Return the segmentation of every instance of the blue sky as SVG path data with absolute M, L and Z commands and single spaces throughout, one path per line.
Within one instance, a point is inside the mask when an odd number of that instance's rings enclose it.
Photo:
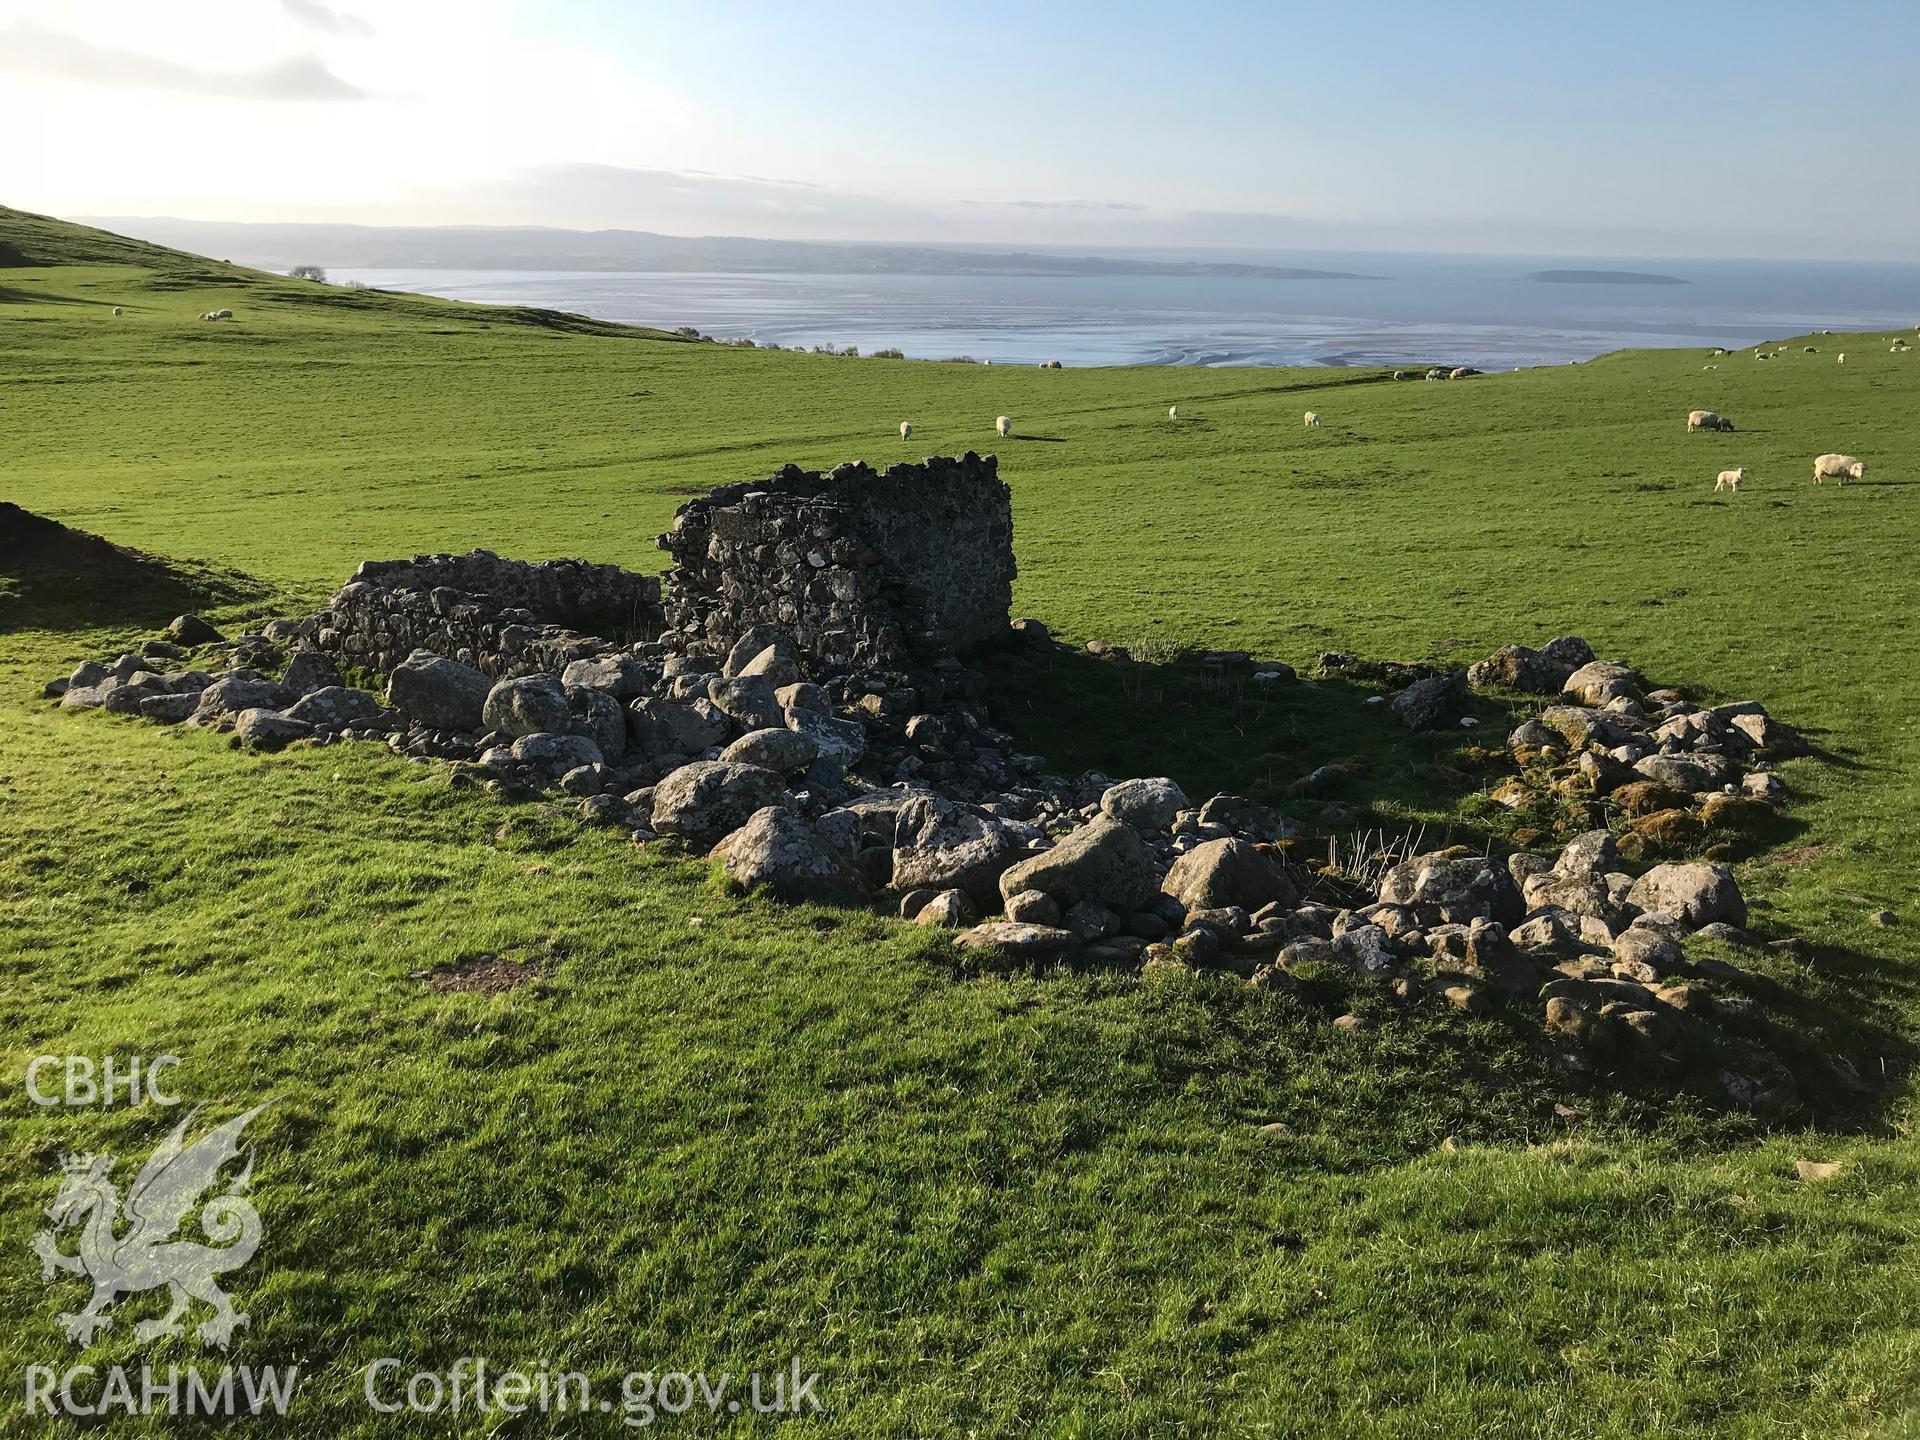
M 533 223 L 805 238 L 1456 250 L 1599 255 L 1764 255 L 1920 259 L 1920 3 L 1566 4 L 1134 4 L 622 3 L 534 0 L 0 0 L 0 128 L 22 141 L 0 150 L 0 199 L 61 213 L 414 223 Z

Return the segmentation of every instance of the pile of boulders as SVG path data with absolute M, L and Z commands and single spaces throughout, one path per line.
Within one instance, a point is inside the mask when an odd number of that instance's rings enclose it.
M 598 646 L 560 671 L 495 678 L 460 660 L 419 650 L 392 668 L 382 695 L 351 687 L 313 639 L 328 615 L 227 641 L 195 617 L 181 617 L 166 638 L 48 685 L 63 704 L 229 731 L 238 746 L 270 751 L 296 741 L 376 740 L 413 759 L 450 762 L 454 779 L 511 795 L 553 790 L 577 798 L 584 821 L 626 829 L 637 844 L 672 841 L 713 859 L 733 882 L 795 901 L 881 905 L 918 923 L 952 928 L 961 949 L 1007 956 L 1234 975 L 1259 988 L 1378 984 L 1403 1001 L 1424 997 L 1472 1016 L 1523 1003 L 1577 1066 L 1660 1072 L 1724 1053 L 1726 1088 L 1750 1101 L 1782 1098 L 1792 1081 L 1738 1033 L 1753 1008 L 1751 979 L 1721 960 L 1689 959 L 1680 942 L 1694 933 L 1747 944 L 1745 904 L 1730 869 L 1707 861 L 1658 865 L 1636 877 L 1610 830 L 1596 826 L 1552 854 L 1523 851 L 1503 858 L 1457 850 L 1396 858 L 1372 884 L 1299 862 L 1300 826 L 1262 802 L 1225 793 L 1195 804 L 1172 779 L 1053 776 L 989 722 L 978 674 L 948 660 L 913 675 L 822 670 L 774 627 L 753 627 L 724 654 L 677 653 L 660 641 Z M 1511 738 L 1530 784 L 1580 785 L 1609 798 L 1639 786 L 1705 817 L 1732 799 L 1772 805 L 1780 793 L 1766 758 L 1799 750 L 1798 737 L 1754 704 L 1701 710 L 1569 639 L 1536 653 L 1515 646 L 1468 672 L 1471 686 L 1565 695 Z M 1015 644 L 1049 645 L 1044 625 L 1021 620 Z
M 1494 801 L 1515 812 L 1538 808 L 1574 817 L 1575 823 L 1621 823 L 1620 851 L 1632 860 L 1685 850 L 1717 833 L 1737 835 L 1764 829 L 1785 797 L 1785 785 L 1772 768 L 1776 761 L 1808 753 L 1809 746 L 1795 728 L 1770 716 L 1761 703 L 1746 701 L 1702 707 L 1674 689 L 1654 688 L 1633 668 L 1619 661 L 1596 660 L 1583 641 L 1565 639 L 1537 651 L 1511 646 L 1465 672 L 1471 687 L 1555 696 L 1555 702 L 1511 731 L 1506 744 L 1520 772 L 1492 792 Z

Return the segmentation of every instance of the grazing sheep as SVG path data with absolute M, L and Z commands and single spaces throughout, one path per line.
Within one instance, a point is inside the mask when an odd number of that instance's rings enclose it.
M 1689 434 L 1701 430 L 1732 432 L 1735 428 L 1732 422 L 1708 410 L 1694 410 L 1689 413 L 1686 429 Z
M 1392 379 L 1395 381 L 1403 381 L 1410 380 L 1414 378 L 1413 372 L 1406 370 L 1396 370 L 1392 372 Z
M 1003 438 L 1011 436 L 1012 422 L 1010 416 L 1002 415 L 996 418 L 995 425 L 996 433 Z
M 1744 467 L 1721 471 L 1717 478 L 1715 488 L 1716 492 L 1727 489 L 1737 493 L 1745 474 Z
M 1840 352 L 1837 357 L 1837 363 L 1841 364 L 1845 363 L 1846 356 L 1845 352 Z
M 1472 367 L 1457 367 L 1450 372 L 1448 376 L 1449 380 L 1457 380 L 1479 375 L 1481 371 Z
M 204 312 L 201 318 L 208 321 L 224 320 L 233 318 L 233 312 L 230 308 Z
M 1818 353 L 1816 347 L 1812 346 L 1806 346 L 1803 353 L 1814 354 Z
M 902 421 L 899 426 L 899 434 L 903 440 L 912 438 L 913 428 L 910 422 Z
M 1709 352 L 1710 358 L 1715 358 L 1725 356 L 1731 353 L 1726 347 L 1715 347 Z
M 123 316 L 123 311 L 122 307 L 116 306 L 112 309 L 113 316 L 118 317 Z
M 1425 379 L 1429 381 L 1445 380 L 1449 373 L 1446 369 L 1435 367 L 1426 372 Z
M 1057 358 L 1043 363 L 1040 368 L 1058 370 L 1063 368 L 1062 363 Z
M 1303 419 L 1305 427 L 1312 428 L 1320 428 L 1321 420 L 1318 413 L 1310 410 L 1305 412 Z
M 1177 405 L 1169 406 L 1168 413 L 1168 419 L 1173 420 L 1178 419 L 1178 410 Z
M 1813 463 L 1813 473 L 1816 484 L 1823 483 L 1824 478 L 1835 477 L 1843 483 L 1848 479 L 1858 480 L 1863 479 L 1866 467 L 1863 462 L 1849 455 L 1830 453 L 1816 457 Z

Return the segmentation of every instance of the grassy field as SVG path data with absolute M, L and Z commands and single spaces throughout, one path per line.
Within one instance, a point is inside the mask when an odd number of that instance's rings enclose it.
M 0 498 L 216 576 L 227 625 L 312 610 L 365 558 L 472 547 L 656 566 L 652 539 L 685 496 L 778 467 L 994 448 L 1015 496 L 1019 609 L 1070 638 L 1244 647 L 1306 668 L 1320 650 L 1456 662 L 1569 631 L 1705 698 L 1758 698 L 1822 748 L 1787 767 L 1793 833 L 1739 866 L 1759 931 L 1810 943 L 1751 963 L 1873 1036 L 1871 1108 L 1811 1129 L 1771 1129 L 1688 1104 L 1579 1091 L 1510 1023 L 1388 1012 L 1372 1031 L 1334 1031 L 1330 1007 L 1230 986 L 1059 971 L 982 974 L 922 930 L 863 914 L 728 898 L 697 863 L 640 853 L 539 803 L 505 807 L 369 746 L 240 755 L 214 735 L 56 711 L 37 697 L 45 679 L 152 634 L 175 596 L 0 590 L 0 1301 L 0 1434 L 46 1433 L 20 1412 L 27 1365 L 219 1363 L 188 1345 L 132 1338 L 149 1298 L 84 1354 L 52 1322 L 85 1298 L 78 1280 L 44 1284 L 28 1251 L 65 1150 L 111 1150 L 128 1177 L 178 1116 L 151 1108 L 38 1109 L 20 1083 L 35 1054 L 178 1054 L 177 1089 L 221 1120 L 272 1096 L 253 1130 L 265 1245 L 231 1287 L 252 1318 L 229 1359 L 302 1369 L 296 1405 L 262 1434 L 621 1434 L 620 1416 L 379 1416 L 362 1400 L 362 1370 L 381 1356 L 444 1373 L 458 1357 L 585 1372 L 612 1394 L 623 1371 L 818 1371 L 822 1409 L 793 1432 L 847 1435 L 1813 1436 L 1920 1433 L 1920 1164 L 1907 1048 L 1920 1037 L 1920 565 L 1920 359 L 1875 336 L 1795 337 L 1774 361 L 1671 350 L 1449 384 L 1393 383 L 1378 371 L 998 368 L 740 351 L 555 317 L 309 286 L 0 213 Z M 1167 677 L 1148 688 L 1066 656 L 998 675 L 1004 723 L 1061 768 L 1173 774 L 1197 794 L 1228 783 L 1275 797 L 1317 764 L 1355 761 L 1348 801 L 1395 822 L 1481 828 L 1490 776 L 1333 689 L 1256 706 Z M 429 972 L 489 954 L 529 967 L 504 994 L 441 992 Z M 1834 449 L 1869 460 L 1864 484 L 1812 487 L 1810 457 Z M 693 1433 L 770 1428 L 747 1414 L 657 1417 Z M 1737 434 L 1683 434 L 1692 407 L 1731 415 Z M 196 1433 L 191 1422 L 115 1422 L 110 1433 Z M 1795 1159 L 1845 1162 L 1833 1179 L 1802 1183 Z M 1714 473 L 1739 463 L 1748 488 L 1715 496 Z

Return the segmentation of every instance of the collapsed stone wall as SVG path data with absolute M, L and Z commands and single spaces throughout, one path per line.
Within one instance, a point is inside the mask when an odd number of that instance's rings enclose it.
M 617 646 L 601 636 L 653 639 L 663 628 L 658 579 L 610 565 L 569 559 L 530 562 L 507 560 L 482 549 L 463 555 L 422 555 L 409 560 L 365 561 L 318 618 L 314 638 L 319 648 L 350 664 L 387 674 L 417 648 L 461 661 L 497 678 L 562 668 L 572 660 L 599 655 Z
M 970 453 L 874 470 L 862 463 L 847 463 L 823 474 L 789 465 L 765 481 L 723 487 L 682 507 L 659 544 L 672 558 L 664 604 L 669 643 L 692 652 L 722 656 L 755 625 L 775 626 L 809 657 L 830 667 L 900 671 L 1006 638 L 1014 574 L 1010 495 L 993 458 Z

